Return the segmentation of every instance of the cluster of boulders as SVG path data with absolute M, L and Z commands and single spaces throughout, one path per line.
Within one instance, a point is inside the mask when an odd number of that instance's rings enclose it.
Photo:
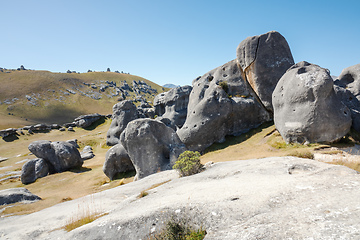
M 332 142 L 341 138 L 349 132 L 351 126 L 360 132 L 360 69 L 360 64 L 344 70 L 335 84 L 328 70 L 306 62 L 302 62 L 295 64 L 287 41 L 280 33 L 273 31 L 259 36 L 248 37 L 240 43 L 237 49 L 237 58 L 195 79 L 191 86 L 178 87 L 156 96 L 154 102 L 155 119 L 141 119 L 134 106 L 127 102 L 121 102 L 114 106 L 113 122 L 108 132 L 107 139 L 108 145 L 114 146 L 107 155 L 104 166 L 104 173 L 112 179 L 119 172 L 123 172 L 135 168 L 138 179 L 164 169 L 169 169 L 180 152 L 185 150 L 202 151 L 214 143 L 224 141 L 227 135 L 239 135 L 259 126 L 263 123 L 274 120 L 276 127 L 287 143 L 295 142 L 303 144 L 318 142 Z
M 43 140 L 32 142 L 28 147 L 31 153 L 35 155 L 38 158 L 27 161 L 23 166 L 21 173 L 21 182 L 24 184 L 28 184 L 36 181 L 36 179 L 44 177 L 50 174 L 62 172 L 75 168 L 82 167 L 83 161 L 94 157 L 91 146 L 85 146 L 81 154 L 78 150 L 79 147 L 76 139 L 72 139 L 74 140 L 51 142 L 52 141 Z

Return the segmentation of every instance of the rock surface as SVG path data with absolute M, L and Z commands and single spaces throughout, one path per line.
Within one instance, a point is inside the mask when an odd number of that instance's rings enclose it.
M 95 122 L 99 120 L 100 118 L 104 117 L 104 116 L 97 113 L 94 114 L 82 115 L 74 119 L 74 123 L 75 123 L 77 127 L 86 128 L 90 126 Z
M 178 87 L 172 89 L 167 92 L 162 93 L 156 96 L 154 99 L 155 114 L 158 116 L 160 121 L 163 117 L 169 119 L 169 126 L 175 130 L 182 127 L 185 122 L 187 114 L 187 109 L 189 100 L 189 96 L 192 89 L 192 86 L 184 86 Z
M 86 160 L 91 159 L 96 156 L 95 155 L 95 153 L 94 155 L 93 150 L 91 146 L 85 146 L 81 152 L 80 153 L 82 160 Z
M 165 171 L 128 184 L 79 199 L 62 203 L 32 214 L 3 218 L 0 222 L 0 235 L 5 239 L 147 239 L 151 232 L 157 233 L 171 216 L 183 217 L 196 226 L 205 228 L 207 232 L 206 239 L 220 239 L 224 240 L 247 239 L 357 239 L 360 233 L 359 191 L 360 175 L 355 171 L 343 166 L 331 165 L 312 160 L 289 157 L 275 157 L 273 158 L 257 159 L 218 163 L 201 173 L 188 177 L 178 178 L 175 171 Z M 88 224 L 68 232 L 61 229 L 73 215 L 78 206 L 101 206 L 102 211 L 108 214 Z M 137 197 L 141 191 L 147 191 L 148 195 L 142 198 Z
M 22 168 L 21 175 L 21 182 L 24 184 L 28 184 L 32 183 L 36 181 L 36 179 L 44 177 L 48 175 L 49 173 L 49 166 L 47 162 L 43 159 L 39 158 L 40 159 L 33 159 L 25 163 Z
M 336 94 L 340 97 L 341 101 L 350 109 L 352 118 L 352 127 L 360 134 L 360 64 L 358 64 L 347 68 L 343 70 L 338 78 L 334 83 L 336 85 L 335 90 Z
M 113 180 L 116 175 L 117 174 L 135 170 L 134 166 L 130 158 L 125 149 L 122 145 L 123 144 L 119 143 L 108 150 L 105 157 L 105 161 L 103 167 L 103 171 L 107 177 L 111 180 Z
M 185 145 L 180 140 L 175 131 L 161 122 L 150 119 L 138 119 L 129 123 L 121 136 L 121 142 L 129 156 L 136 170 L 135 180 L 139 179 L 160 171 L 171 169 L 180 154 L 186 150 Z
M 120 134 L 121 134 L 126 127 L 129 122 L 138 118 L 136 106 L 129 100 L 125 101 L 123 101 L 118 103 L 113 106 L 113 112 L 112 119 L 113 119 L 109 129 L 107 133 L 107 140 L 106 142 L 108 146 L 113 146 L 119 143 Z
M 34 201 L 41 200 L 41 198 L 33 194 L 28 190 L 25 188 L 14 188 L 10 189 L 0 190 L 0 205 L 4 205 L 11 204 L 19 202 L 28 201 Z
M 242 41 L 237 48 L 237 59 L 244 74 L 244 76 L 258 96 L 265 107 L 270 111 L 272 111 L 272 93 L 275 88 L 277 83 L 286 70 L 294 64 L 294 61 L 288 44 L 285 38 L 279 33 L 275 31 L 273 31 L 257 36 L 249 37 Z
M 341 138 L 349 132 L 351 124 L 351 116 L 350 111 L 340 100 L 335 94 L 333 81 L 328 71 L 316 65 L 305 62 L 300 62 L 290 68 L 283 76 L 278 83 L 273 93 L 274 119 L 275 125 L 278 130 L 286 142 L 308 143 L 323 142 L 332 142 Z
M 81 167 L 83 163 L 79 152 L 75 146 L 70 143 L 60 141 L 56 142 L 52 142 L 45 140 L 36 141 L 31 143 L 28 148 L 36 157 L 44 159 L 49 165 L 50 173 L 66 171 L 72 168 Z
M 241 76 L 241 72 L 235 59 L 209 72 L 193 81 L 193 88 L 189 97 L 188 111 L 186 120 L 182 128 L 177 131 L 180 138 L 190 150 L 194 150 L 201 151 L 215 142 L 219 142 L 223 141 L 226 135 L 238 135 L 258 126 L 263 123 L 270 120 L 270 115 L 258 100 L 255 95 Z

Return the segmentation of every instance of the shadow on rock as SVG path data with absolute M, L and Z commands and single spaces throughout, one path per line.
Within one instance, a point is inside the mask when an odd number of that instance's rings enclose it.
M 84 128 L 86 130 L 91 131 L 95 129 L 100 125 L 104 123 L 105 123 L 105 119 L 106 118 L 102 117 L 101 118 L 93 123 L 88 127 Z

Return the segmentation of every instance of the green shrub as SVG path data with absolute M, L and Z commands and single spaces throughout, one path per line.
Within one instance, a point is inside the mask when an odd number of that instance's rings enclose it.
M 182 220 L 176 220 L 173 218 L 167 222 L 165 228 L 159 233 L 149 238 L 151 240 L 203 240 L 206 234 L 206 230 L 201 229 L 195 230 L 186 223 L 186 221 Z
M 200 172 L 203 170 L 203 166 L 200 161 L 200 153 L 196 151 L 197 152 L 190 151 L 186 151 L 179 155 L 178 159 L 173 167 L 173 169 L 178 169 L 180 173 L 181 176 L 189 176 Z
M 227 82 L 221 81 L 220 83 L 219 81 L 219 85 L 227 94 L 229 89 Z

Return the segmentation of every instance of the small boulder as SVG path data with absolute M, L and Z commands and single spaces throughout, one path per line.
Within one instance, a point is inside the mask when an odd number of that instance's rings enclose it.
M 108 146 L 113 146 L 119 143 L 120 134 L 121 134 L 126 127 L 129 122 L 138 118 L 137 109 L 135 105 L 130 100 L 126 100 L 118 103 L 113 106 L 113 110 L 112 121 L 109 129 L 107 133 L 107 140 L 106 142 Z
M 60 142 L 52 142 L 44 140 L 39 140 L 41 141 L 36 141 L 31 143 L 28 148 L 35 156 L 39 158 L 43 158 L 49 165 L 50 173 L 57 172 L 61 172 L 66 171 L 72 168 L 81 167 L 83 163 L 83 161 L 77 148 L 73 145 L 71 143 L 59 141 Z
M 279 80 L 289 67 L 291 67 L 294 63 L 293 57 L 286 39 L 279 33 L 275 31 L 273 31 L 257 36 L 249 37 L 242 41 L 237 48 L 237 59 L 244 75 L 243 75 L 268 111 L 272 111 L 272 93 L 276 86 Z
M 332 142 L 341 138 L 349 132 L 351 125 L 351 116 L 349 108 L 345 106 L 335 94 L 333 81 L 328 70 L 307 62 L 300 62 L 291 67 L 283 76 L 278 83 L 273 93 L 272 98 L 274 109 L 274 121 L 276 127 L 286 142 L 290 143 L 294 142 L 302 144 L 306 143 L 327 142 Z
M 49 167 L 47 163 L 44 159 L 39 158 L 37 159 L 33 159 L 25 163 L 22 168 L 21 177 L 21 182 L 24 184 L 28 184 L 32 183 L 36 181 L 36 179 L 44 177 L 48 175 L 49 173 Z
M 171 169 L 178 157 L 186 148 L 173 129 L 158 121 L 150 119 L 138 119 L 129 123 L 121 135 L 121 142 L 129 156 L 136 170 L 135 180 L 145 177 L 156 172 Z
M 75 123 L 77 127 L 86 128 L 90 126 L 95 122 L 105 116 L 103 116 L 97 113 L 94 114 L 82 115 L 74 119 L 74 123 Z
M 91 159 L 96 155 L 93 152 L 93 150 L 91 146 L 86 146 L 82 149 L 84 150 L 80 152 L 80 153 L 82 160 L 86 160 Z
M 4 205 L 11 204 L 19 202 L 28 201 L 36 201 L 41 200 L 41 198 L 33 194 L 28 190 L 25 188 L 14 188 L 10 189 L 0 190 L 0 205 Z
M 105 157 L 105 161 L 103 167 L 103 171 L 107 177 L 109 177 L 111 181 L 118 173 L 122 173 L 135 170 L 134 166 L 130 159 L 130 158 L 125 149 L 122 145 L 123 144 L 119 143 L 108 150 Z

